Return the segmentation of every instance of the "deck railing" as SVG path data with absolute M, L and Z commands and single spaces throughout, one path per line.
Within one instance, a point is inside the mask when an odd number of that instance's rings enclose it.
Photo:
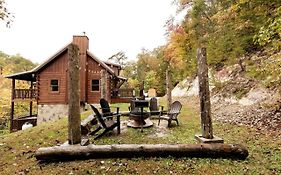
M 134 89 L 130 88 L 132 89 L 119 89 L 119 90 L 118 93 L 119 91 L 119 96 L 122 97 L 133 97 L 134 95 Z
M 36 89 L 14 89 L 14 99 L 35 99 L 37 96 Z
M 119 89 L 116 91 L 112 93 L 112 97 L 133 97 L 134 95 L 134 89 L 132 88 L 128 88 L 130 89 Z

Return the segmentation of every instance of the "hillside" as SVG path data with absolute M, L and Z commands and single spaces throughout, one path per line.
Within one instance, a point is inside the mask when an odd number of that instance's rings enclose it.
M 241 66 L 237 64 L 222 67 L 219 71 L 209 70 L 210 84 L 210 88 L 212 91 L 211 104 L 212 102 L 212 111 L 214 119 L 222 122 L 240 125 L 245 125 L 256 128 L 260 130 L 266 130 L 273 131 L 280 130 L 281 126 L 281 81 L 280 77 L 281 67 L 281 52 L 270 54 L 266 51 L 250 55 L 243 63 L 243 70 L 241 70 Z M 177 85 L 173 92 L 175 96 L 198 96 L 198 79 L 187 79 Z

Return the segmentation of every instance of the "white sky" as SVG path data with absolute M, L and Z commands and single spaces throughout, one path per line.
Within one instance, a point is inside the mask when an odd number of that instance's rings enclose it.
M 4 22 L 0 22 L 0 51 L 9 54 L 19 54 L 26 58 L 38 63 L 41 63 L 67 44 L 71 42 L 73 35 L 81 35 L 84 30 L 89 38 L 90 46 L 89 50 L 99 58 L 105 60 L 112 55 L 120 51 L 124 51 L 131 61 L 133 60 L 142 48 L 152 49 L 165 43 L 165 30 L 164 25 L 166 21 L 170 16 L 175 14 L 175 8 L 171 4 L 172 0 L 6 0 L 7 8 L 14 14 L 15 18 L 11 28 L 6 28 Z

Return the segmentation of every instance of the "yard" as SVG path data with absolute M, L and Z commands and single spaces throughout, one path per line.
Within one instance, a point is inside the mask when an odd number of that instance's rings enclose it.
M 100 159 L 82 160 L 65 162 L 39 163 L 34 156 L 35 151 L 40 147 L 52 146 L 64 143 L 67 139 L 67 118 L 58 121 L 46 123 L 30 129 L 0 136 L 0 174 L 66 174 L 281 174 L 281 141 L 280 137 L 281 131 L 267 132 L 258 130 L 244 126 L 226 124 L 214 122 L 213 125 L 215 135 L 224 139 L 225 143 L 236 143 L 245 145 L 248 149 L 249 155 L 246 160 L 216 159 L 188 158 L 175 158 L 171 157 L 165 158 L 143 158 L 121 159 L 116 158 L 112 159 Z M 158 120 L 153 120 L 154 127 L 144 129 L 144 132 L 140 132 L 140 130 L 126 127 L 126 117 L 120 118 L 123 122 L 120 135 L 114 134 L 104 137 L 96 141 L 90 140 L 95 144 L 118 144 L 130 143 L 134 144 L 145 143 L 151 144 L 164 143 L 169 143 L 173 144 L 180 143 L 196 143 L 194 136 L 196 133 L 200 133 L 200 122 L 198 112 L 198 107 L 194 106 L 193 100 L 181 99 L 183 108 L 179 117 L 180 122 L 180 126 L 175 126 L 171 128 L 166 128 L 167 122 L 163 121 L 159 127 L 157 124 Z M 114 104 L 120 106 L 121 110 L 127 110 L 127 104 Z M 82 114 L 84 118 L 92 112 L 91 111 Z

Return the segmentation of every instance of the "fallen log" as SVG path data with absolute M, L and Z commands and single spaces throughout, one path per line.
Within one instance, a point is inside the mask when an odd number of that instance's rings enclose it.
M 92 114 L 91 116 L 90 114 L 87 118 L 82 121 L 81 122 L 81 133 L 82 135 L 86 135 L 90 132 L 92 127 L 97 124 L 97 121 L 94 115 Z
M 89 158 L 121 158 L 144 157 L 165 157 L 169 156 L 180 157 L 190 157 L 213 158 L 221 158 L 242 159 L 246 159 L 248 155 L 248 151 L 244 146 L 237 144 L 126 144 L 104 145 L 95 145 L 91 144 L 86 146 L 75 145 L 65 146 L 59 146 L 40 148 L 36 151 L 35 156 L 37 160 L 45 161 L 64 160 L 91 159 Z

